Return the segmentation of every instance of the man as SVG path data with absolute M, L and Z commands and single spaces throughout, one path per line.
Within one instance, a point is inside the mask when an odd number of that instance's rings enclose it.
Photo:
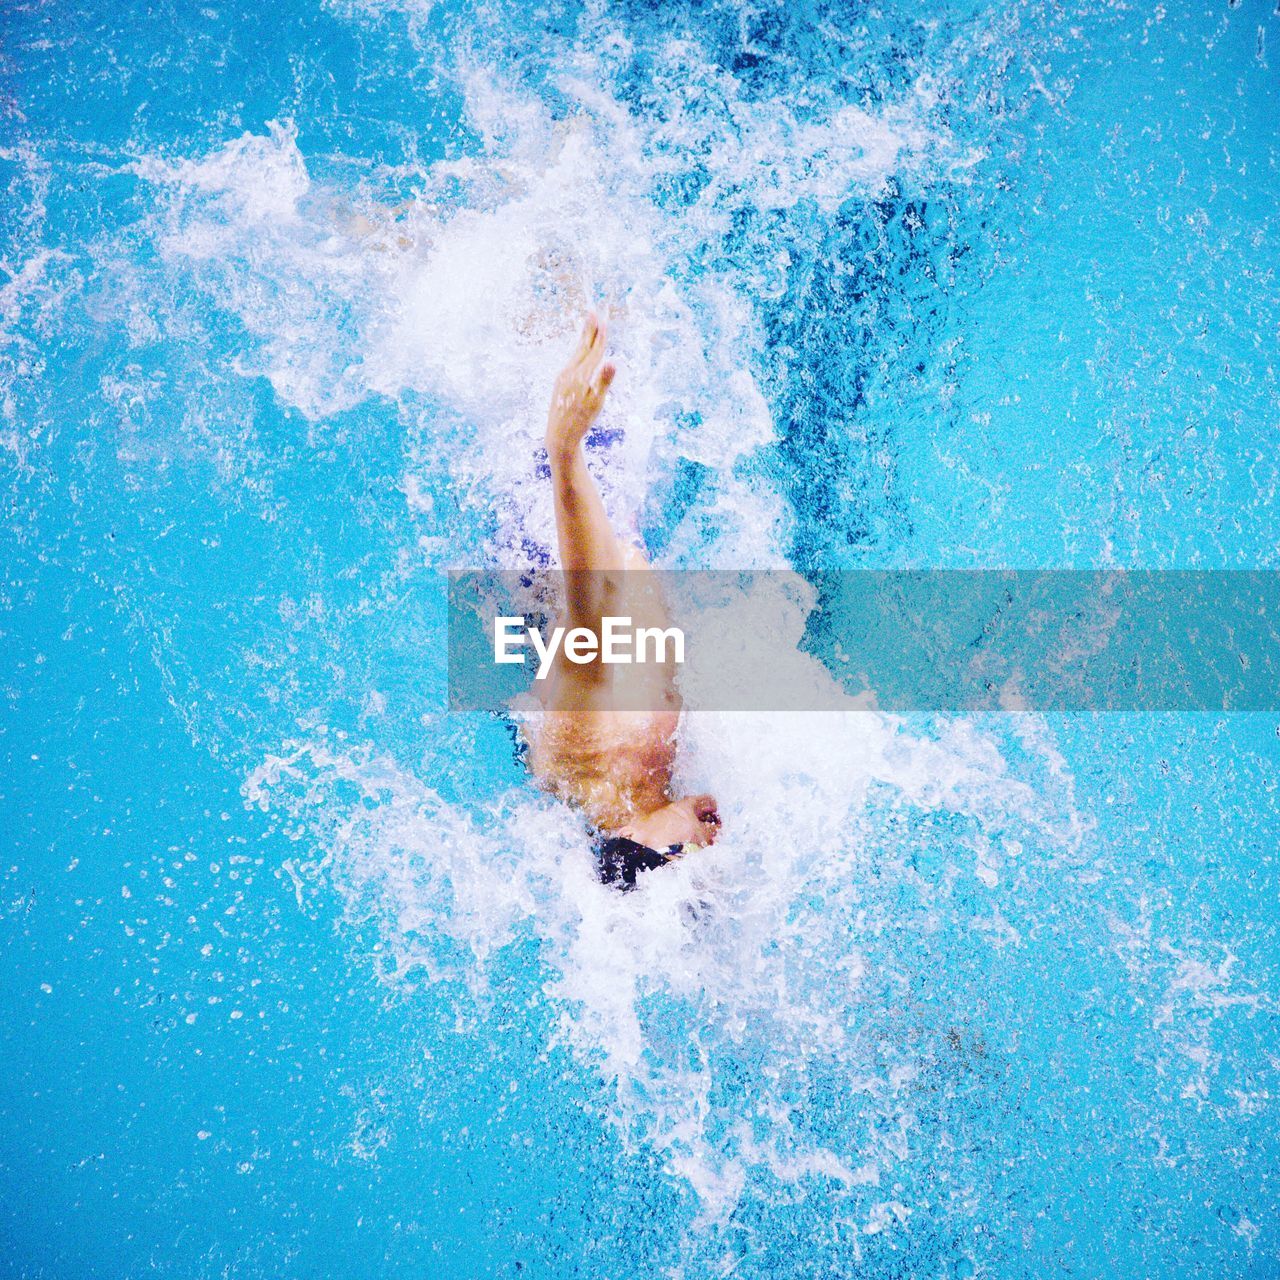
M 562 645 L 547 680 L 541 685 L 544 715 L 526 729 L 529 768 L 545 787 L 583 812 L 594 830 L 601 879 L 624 889 L 635 887 L 636 875 L 714 841 L 720 824 L 715 801 L 711 795 L 671 796 L 671 782 L 681 704 L 671 660 L 610 664 L 597 658 L 581 664 L 567 659 Z M 639 549 L 624 547 L 615 535 L 585 461 L 582 444 L 615 375 L 615 365 L 605 360 L 605 326 L 594 312 L 588 316 L 574 354 L 555 383 L 546 432 L 559 549 L 565 584 L 566 628 L 583 627 L 600 637 L 604 617 L 630 617 L 633 627 L 667 628 L 670 624 L 659 587 Z

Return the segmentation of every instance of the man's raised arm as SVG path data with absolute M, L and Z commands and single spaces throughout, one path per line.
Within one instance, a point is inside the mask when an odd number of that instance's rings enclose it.
M 565 582 L 569 626 L 586 627 L 599 636 L 602 618 L 608 614 L 621 584 L 618 576 L 625 568 L 624 550 L 611 527 L 598 490 L 587 468 L 581 442 L 599 412 L 616 371 L 613 364 L 604 360 L 605 327 L 594 312 L 588 316 L 574 354 L 557 379 L 548 416 L 546 445 L 551 473 L 559 549 Z

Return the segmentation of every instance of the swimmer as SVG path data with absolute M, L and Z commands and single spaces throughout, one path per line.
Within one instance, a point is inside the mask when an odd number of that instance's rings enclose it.
M 567 660 L 562 645 L 541 694 L 544 710 L 539 722 L 525 725 L 529 768 L 544 787 L 582 812 L 593 828 L 599 873 L 603 882 L 625 889 L 634 888 L 637 875 L 714 842 L 720 825 L 715 798 L 707 794 L 673 796 L 671 787 L 681 703 L 672 662 L 580 663 Z M 617 369 L 605 358 L 606 326 L 595 313 L 589 314 L 572 357 L 555 382 L 546 434 L 559 552 L 565 587 L 565 627 L 585 627 L 599 637 L 604 616 L 630 616 L 633 626 L 667 628 L 671 623 L 657 582 L 639 548 L 624 546 L 612 528 L 584 457 L 583 441 L 602 406 Z

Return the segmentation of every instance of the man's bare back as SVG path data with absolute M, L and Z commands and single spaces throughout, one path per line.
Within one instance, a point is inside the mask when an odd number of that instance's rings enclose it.
M 720 821 L 711 795 L 671 796 L 681 702 L 670 661 L 622 665 L 570 662 L 561 648 L 542 693 L 544 716 L 527 730 L 530 769 L 546 788 L 580 810 L 615 854 L 633 844 L 642 859 L 648 850 L 660 861 L 714 841 Z M 566 626 L 585 628 L 600 636 L 604 616 L 629 617 L 634 626 L 666 628 L 670 622 L 659 586 L 642 554 L 618 540 L 585 462 L 582 442 L 601 408 L 616 368 L 604 358 L 606 332 L 595 314 L 589 315 L 572 357 L 557 380 L 548 417 L 546 441 L 566 599 Z M 625 882 L 634 883 L 634 867 Z

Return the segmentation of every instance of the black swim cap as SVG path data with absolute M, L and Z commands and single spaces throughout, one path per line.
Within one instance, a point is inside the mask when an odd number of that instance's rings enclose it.
M 625 892 L 635 888 L 637 873 L 666 865 L 678 850 L 678 845 L 664 853 L 626 837 L 599 834 L 594 844 L 598 876 L 603 884 L 616 887 Z

